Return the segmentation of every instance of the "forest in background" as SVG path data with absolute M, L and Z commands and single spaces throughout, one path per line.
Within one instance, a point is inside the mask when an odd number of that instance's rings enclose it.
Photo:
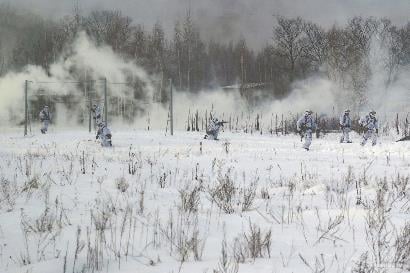
M 11 71 L 19 72 L 28 64 L 40 66 L 47 71 L 52 63 L 69 51 L 69 47 L 80 31 L 85 31 L 97 45 L 108 45 L 116 53 L 125 59 L 134 61 L 151 75 L 156 75 L 160 91 L 165 90 L 167 81 L 170 77 L 178 90 L 194 93 L 203 90 L 224 86 L 260 86 L 271 98 L 283 98 L 289 94 L 295 81 L 306 79 L 314 75 L 319 75 L 339 84 L 344 90 L 348 90 L 357 107 L 366 104 L 366 91 L 372 72 L 371 50 L 374 43 L 382 44 L 384 57 L 382 58 L 384 70 L 388 76 L 385 81 L 386 87 L 395 80 L 398 71 L 410 65 L 410 22 L 402 26 L 396 26 L 387 18 L 373 18 L 353 17 L 344 25 L 337 25 L 327 28 L 300 18 L 272 17 L 272 37 L 266 37 L 266 45 L 258 49 L 250 48 L 245 38 L 225 43 L 213 40 L 207 41 L 201 38 L 201 29 L 188 9 L 183 20 L 175 20 L 174 33 L 166 35 L 160 21 L 152 26 L 143 25 L 115 10 L 97 10 L 83 16 L 80 10 L 74 9 L 73 13 L 60 19 L 48 19 L 29 12 L 16 9 L 8 5 L 0 5 L 0 77 Z M 163 96 L 160 101 L 166 101 L 166 92 L 160 92 Z M 135 97 L 138 91 L 136 87 Z

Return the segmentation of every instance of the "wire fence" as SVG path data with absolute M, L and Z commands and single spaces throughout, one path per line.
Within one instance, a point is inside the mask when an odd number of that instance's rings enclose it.
M 147 111 L 148 105 L 158 105 L 161 109 L 164 116 L 162 128 L 173 133 L 173 103 L 165 104 L 159 99 L 154 96 L 148 100 L 143 98 L 134 98 L 133 93 L 133 82 L 109 82 L 105 79 L 91 80 L 80 81 L 26 81 L 25 90 L 25 104 L 26 112 L 24 124 L 26 136 L 29 129 L 31 133 L 31 123 L 40 121 L 38 115 L 44 105 L 48 105 L 52 111 L 58 116 L 57 108 L 64 108 L 71 113 L 76 122 L 80 124 L 87 124 L 90 132 L 94 126 L 91 109 L 94 104 L 102 106 L 104 121 L 108 122 L 109 118 L 131 123 L 137 118 L 146 117 L 146 129 L 150 131 L 152 127 L 150 117 L 151 113 Z M 235 113 L 221 113 L 219 118 L 226 121 L 225 130 L 233 132 L 253 133 L 277 135 L 285 135 L 296 133 L 296 122 L 302 113 L 259 113 L 255 111 L 240 112 Z M 179 122 L 179 129 L 190 131 L 206 131 L 212 110 L 203 110 L 179 109 L 184 106 L 175 103 L 179 113 L 187 113 L 185 118 L 181 115 L 177 118 Z M 381 131 L 386 134 L 394 130 L 398 135 L 409 136 L 410 132 L 409 124 L 410 116 L 409 112 L 383 113 L 381 123 Z M 315 120 L 318 126 L 317 136 L 339 131 L 339 116 L 334 113 L 328 115 L 320 114 L 315 114 Z M 362 129 L 359 124 L 359 118 L 366 113 L 357 113 L 352 115 L 352 129 L 360 133 Z M 76 90 L 76 92 L 58 92 L 54 90 L 63 87 L 64 90 Z M 172 102 L 172 89 L 170 88 L 170 102 Z M 168 84 L 172 88 L 172 81 Z M 152 106 L 151 110 L 156 111 Z M 83 92 L 78 92 L 80 88 Z

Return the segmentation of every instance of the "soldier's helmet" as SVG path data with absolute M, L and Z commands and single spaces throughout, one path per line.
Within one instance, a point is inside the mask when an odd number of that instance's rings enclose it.
M 305 115 L 309 115 L 313 113 L 313 111 L 309 109 L 305 111 Z
M 376 115 L 376 111 L 375 110 L 371 110 L 369 114 L 371 115 L 369 116 L 375 116 Z
M 344 113 L 345 112 L 346 113 L 350 113 L 350 109 L 345 109 Z

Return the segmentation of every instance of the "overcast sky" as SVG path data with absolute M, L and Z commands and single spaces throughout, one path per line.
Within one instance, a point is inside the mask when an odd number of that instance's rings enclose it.
M 325 26 L 330 26 L 335 23 L 342 24 L 348 19 L 356 15 L 383 17 L 388 17 L 396 24 L 402 25 L 410 21 L 410 0 L 78 0 L 81 9 L 84 14 L 96 9 L 116 9 L 121 10 L 123 14 L 132 17 L 135 23 L 142 23 L 149 29 L 157 20 L 162 23 L 167 32 L 171 32 L 176 18 L 182 18 L 190 6 L 192 14 L 201 29 L 201 35 L 208 39 L 212 38 L 225 41 L 238 38 L 242 33 L 250 45 L 258 47 L 269 42 L 272 36 L 272 27 L 275 21 L 273 15 L 299 16 Z M 0 0 L 0 3 L 8 3 L 14 6 L 22 6 L 37 13 L 53 17 L 59 17 L 71 13 L 77 0 Z

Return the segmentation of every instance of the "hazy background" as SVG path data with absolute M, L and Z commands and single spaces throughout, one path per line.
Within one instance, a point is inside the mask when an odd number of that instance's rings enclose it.
M 339 115 L 340 111 L 349 108 L 362 114 L 372 109 L 385 113 L 408 113 L 410 102 L 410 45 L 409 0 L 387 1 L 352 1 L 320 0 L 304 1 L 256 0 L 252 1 L 214 0 L 137 1 L 133 0 L 59 0 L 14 1 L 0 0 L 5 12 L 0 25 L 0 124 L 22 125 L 24 109 L 23 96 L 25 79 L 31 81 L 29 88 L 30 114 L 34 122 L 42 106 L 48 103 L 56 114 L 55 125 L 63 126 L 88 123 L 89 97 L 95 103 L 102 103 L 101 78 L 107 78 L 108 86 L 110 119 L 118 124 L 128 121 L 142 127 L 164 128 L 168 118 L 169 93 L 168 79 L 174 79 L 175 119 L 178 128 L 185 128 L 188 117 L 198 110 L 202 115 L 211 111 L 221 116 L 233 115 L 250 116 L 263 115 L 264 123 L 269 122 L 273 113 L 289 115 L 300 114 L 309 108 L 320 114 Z M 302 53 L 291 63 L 285 30 L 290 24 L 293 33 L 300 32 L 292 43 Z M 178 20 L 181 25 L 181 41 L 177 43 L 174 29 Z M 264 84 L 263 88 L 241 88 L 247 84 Z M 96 80 L 94 87 L 87 84 L 88 80 Z M 125 85 L 110 84 L 115 82 L 130 83 Z M 126 16 L 133 19 L 128 26 Z M 63 82 L 78 82 L 74 86 Z M 45 80 L 54 84 L 41 84 Z
M 356 16 L 371 17 L 388 17 L 393 24 L 400 25 L 408 22 L 410 10 L 410 0 L 397 0 L 391 1 L 383 0 L 255 0 L 114 0 L 14 0 L 0 0 L 0 3 L 8 3 L 16 7 L 22 7 L 33 12 L 50 17 L 55 19 L 68 14 L 72 14 L 77 3 L 82 13 L 86 14 L 94 10 L 106 9 L 111 10 L 115 9 L 132 18 L 135 23 L 144 24 L 150 27 L 157 22 L 161 22 L 167 34 L 172 34 L 176 18 L 184 19 L 187 9 L 191 8 L 192 15 L 195 19 L 205 40 L 213 39 L 223 42 L 237 39 L 242 35 L 246 38 L 249 45 L 255 48 L 259 48 L 267 43 L 271 42 L 272 30 L 275 21 L 274 16 L 279 15 L 287 17 L 293 17 L 300 16 L 309 21 L 325 26 L 330 26 L 334 24 L 345 24 L 348 19 Z

